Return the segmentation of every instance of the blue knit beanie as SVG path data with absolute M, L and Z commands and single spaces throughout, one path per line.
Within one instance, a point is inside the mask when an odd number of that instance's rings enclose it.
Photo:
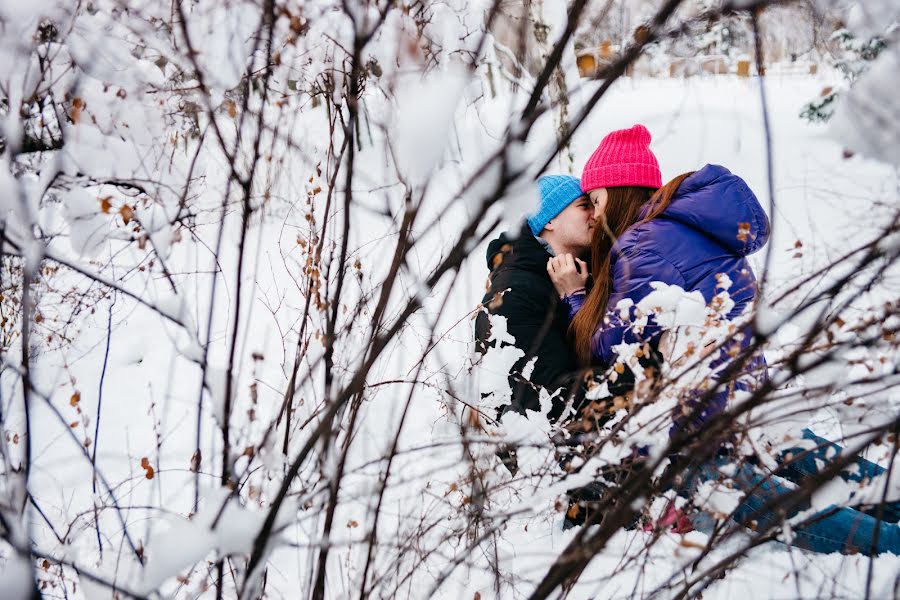
M 533 234 L 537 237 L 544 228 L 546 224 L 557 216 L 570 204 L 578 198 L 584 195 L 578 178 L 566 175 L 547 175 L 539 178 L 538 182 L 541 198 L 538 210 L 527 218 L 527 222 Z

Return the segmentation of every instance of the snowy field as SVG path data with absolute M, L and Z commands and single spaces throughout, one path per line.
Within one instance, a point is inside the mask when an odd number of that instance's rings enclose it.
M 69 560 L 135 590 L 195 598 L 213 546 L 247 553 L 265 513 L 256 503 L 278 488 L 264 470 L 283 468 L 280 440 L 263 448 L 250 468 L 261 470 L 246 480 L 245 506 L 224 514 L 214 534 L 207 529 L 220 505 L 216 461 L 203 457 L 204 501 L 190 524 L 194 474 L 190 470 L 201 389 L 199 368 L 190 361 L 193 342 L 159 315 L 120 295 L 78 318 L 78 335 L 69 349 L 44 353 L 35 365 L 35 377 L 60 414 L 37 405 L 31 491 L 49 521 L 67 530 Z M 357 593 L 382 470 L 372 459 L 387 453 L 401 418 L 403 423 L 377 530 L 384 541 L 373 562 L 379 574 L 414 567 L 412 577 L 394 579 L 374 592 L 378 597 L 525 598 L 576 532 L 564 532 L 558 503 L 565 486 L 538 488 L 522 478 L 491 496 L 486 515 L 512 515 L 495 531 L 461 528 L 458 522 L 471 499 L 461 482 L 470 467 L 446 390 L 471 398 L 472 312 L 481 298 L 487 273 L 483 243 L 471 250 L 458 276 L 431 293 L 409 329 L 371 373 L 335 515 L 326 597 L 348 597 Z M 774 234 L 767 248 L 752 258 L 758 273 L 771 253 L 767 293 L 772 294 L 878 232 L 897 197 L 898 171 L 858 156 L 846 157 L 824 128 L 799 120 L 800 109 L 828 83 L 827 77 L 771 77 L 765 81 L 772 145 L 774 197 L 768 193 L 765 134 L 758 81 L 725 76 L 701 80 L 619 80 L 576 134 L 571 149 L 573 164 L 555 160 L 549 171 L 579 170 L 605 132 L 641 122 L 649 128 L 665 180 L 708 163 L 719 163 L 745 178 L 771 216 Z M 245 330 L 240 332 L 237 409 L 243 443 L 257 438 L 279 408 L 295 350 L 287 340 L 303 301 L 292 279 L 302 218 L 273 204 L 264 224 L 253 223 L 244 260 L 249 260 Z M 753 550 L 702 594 L 706 600 L 753 598 L 862 598 L 870 576 L 871 598 L 895 598 L 900 557 L 821 556 L 769 542 Z M 642 553 L 648 533 L 620 532 L 588 568 L 567 598 L 646 598 L 668 581 L 658 597 L 673 597 L 690 573 L 683 570 L 704 546 L 703 533 L 669 534 Z M 327 492 L 312 479 L 291 498 L 284 546 L 274 549 L 266 577 L 267 598 L 301 598 L 310 587 L 323 511 L 307 511 Z M 511 106 L 523 98 L 505 95 L 458 107 L 447 149 L 454 165 L 433 174 L 436 188 L 478 168 L 491 146 L 491 126 L 504 127 Z M 401 274 L 410 291 L 449 244 L 468 211 L 464 198 L 444 214 L 440 191 L 417 224 L 426 240 L 416 249 L 422 265 Z M 102 485 L 93 493 L 91 467 L 80 448 L 86 440 L 124 509 L 121 513 L 148 560 L 144 570 L 118 560 L 123 541 L 114 510 L 102 515 L 106 552 L 98 556 L 93 504 L 110 506 Z M 378 143 L 361 151 L 357 217 L 370 222 L 373 235 L 385 229 L 378 206 L 395 201 L 380 190 Z M 362 265 L 357 294 L 365 295 L 366 285 L 390 262 L 390 246 L 356 229 L 349 251 Z M 205 323 L 207 279 L 195 277 L 171 311 L 196 323 Z M 209 263 L 198 248 L 175 245 L 167 267 L 173 273 L 203 270 Z M 823 409 L 796 418 L 835 440 L 854 429 Z M 533 160 L 553 141 L 552 123 L 543 119 L 530 137 L 521 160 Z M 203 446 L 221 452 L 213 432 L 220 405 L 205 400 Z M 302 189 L 315 161 L 282 167 L 287 189 Z M 39 515 L 33 516 L 37 546 L 52 554 L 61 546 Z M 294 420 L 315 420 L 317 385 L 307 385 Z M 503 227 L 513 226 L 529 198 L 502 203 Z M 75 597 L 109 598 L 109 589 L 83 579 Z M 702 560 L 707 567 L 740 546 L 735 537 Z M 864 299 L 873 304 L 898 296 L 890 281 Z M 207 175 L 207 194 L 217 193 L 216 166 L 212 161 L 198 168 Z M 298 126 L 314 136 L 324 132 L 310 110 Z M 227 235 L 221 263 L 227 272 L 236 258 L 234 244 Z M 484 477 L 495 483 L 510 479 L 497 464 Z M 225 375 L 226 357 L 220 347 L 209 358 Z M 423 382 L 404 413 L 413 375 Z M 576 108 L 593 88 L 589 86 L 570 95 Z M 224 309 L 212 337 L 228 334 Z M 147 507 L 162 507 L 169 517 L 150 516 Z M 214 245 L 213 225 L 198 229 Z M 227 299 L 235 292 L 233 282 L 218 292 Z M 418 117 L 431 124 L 434 117 L 424 107 Z M 885 462 L 887 448 L 868 457 Z M 419 357 L 434 344 L 419 372 Z M 778 341 L 792 343 L 790 327 Z M 484 533 L 485 539 L 468 551 L 467 546 Z M 440 315 L 431 338 L 432 315 Z M 377 126 L 379 106 L 370 107 Z M 237 459 L 238 473 L 249 460 Z M 107 318 L 113 325 L 107 345 Z M 535 462 L 551 455 L 535 452 Z

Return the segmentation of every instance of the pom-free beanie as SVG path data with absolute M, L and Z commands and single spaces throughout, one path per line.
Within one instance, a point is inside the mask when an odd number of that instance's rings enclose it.
M 657 159 L 650 149 L 651 133 L 642 125 L 638 124 L 628 129 L 614 131 L 605 136 L 598 147 L 587 161 L 581 177 L 581 189 L 586 193 L 599 188 L 630 186 L 657 188 L 662 186 L 661 173 Z
M 584 195 L 581 188 L 578 178 L 566 175 L 547 175 L 539 178 L 538 183 L 541 197 L 538 211 L 528 217 L 527 222 L 533 234 L 537 237 L 544 228 L 546 224 L 557 216 L 570 204 L 578 198 Z

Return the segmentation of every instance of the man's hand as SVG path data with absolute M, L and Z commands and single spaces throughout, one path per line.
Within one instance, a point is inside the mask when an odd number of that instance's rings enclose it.
M 560 296 L 567 296 L 585 287 L 588 277 L 588 268 L 585 262 L 568 253 L 548 259 L 547 269 L 552 282 Z

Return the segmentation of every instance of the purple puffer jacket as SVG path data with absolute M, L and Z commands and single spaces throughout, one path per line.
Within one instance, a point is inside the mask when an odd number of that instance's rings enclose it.
M 629 228 L 614 244 L 611 257 L 612 287 L 606 311 L 613 311 L 619 301 L 629 297 L 636 304 L 653 290 L 649 283 L 656 281 L 679 286 L 688 291 L 700 291 L 708 303 L 717 292 L 717 274 L 726 274 L 733 282 L 728 291 L 735 304 L 728 318 L 736 318 L 757 295 L 756 280 L 746 256 L 760 249 L 768 241 L 769 221 L 757 198 L 742 179 L 721 166 L 707 165 L 683 181 L 665 212 L 655 219 Z M 609 323 L 601 326 L 594 335 L 592 345 L 595 362 L 607 366 L 615 361 L 614 345 L 643 341 L 658 342 L 661 331 L 651 323 L 638 338 L 628 323 L 624 323 L 613 313 Z M 700 418 L 701 422 L 724 407 L 725 397 L 715 399 Z M 581 294 L 567 299 L 570 320 L 581 306 L 585 297 Z M 742 346 L 749 344 L 751 335 L 745 335 Z M 761 356 L 750 367 L 760 366 Z

